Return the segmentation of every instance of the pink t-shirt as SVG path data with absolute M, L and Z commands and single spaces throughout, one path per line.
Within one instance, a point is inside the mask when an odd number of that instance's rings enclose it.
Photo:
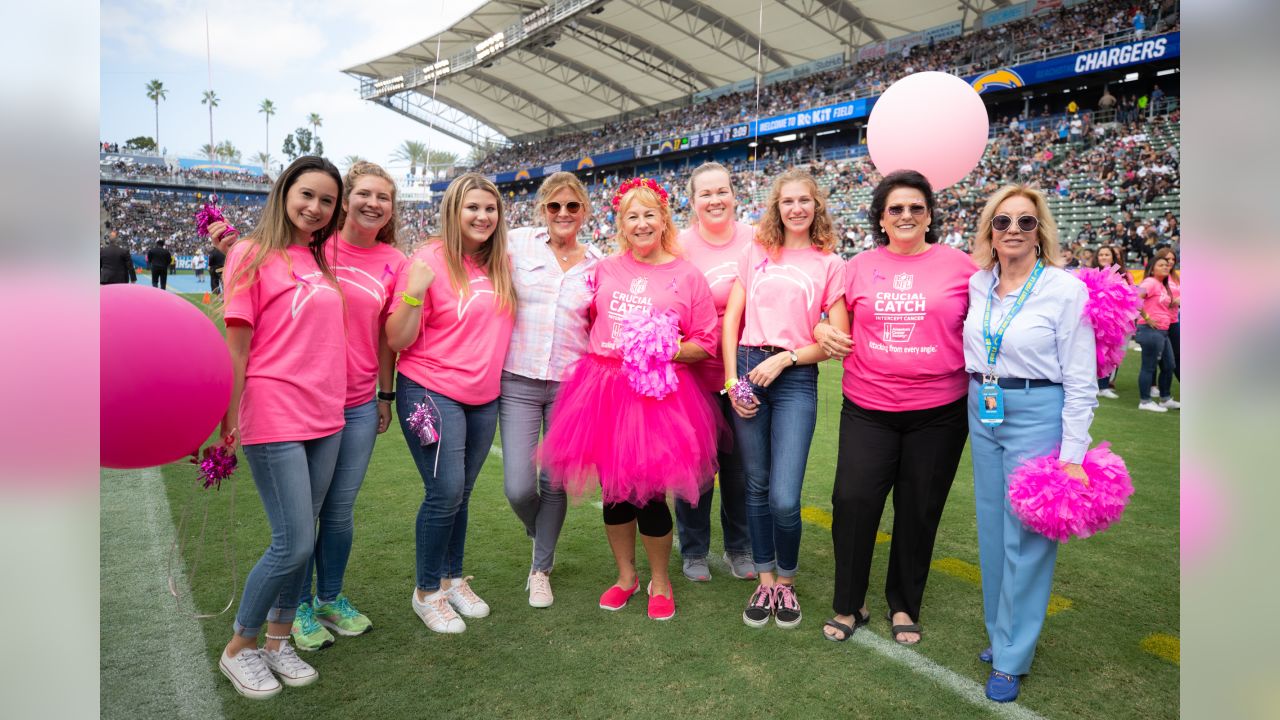
M 463 259 L 472 291 L 464 298 L 452 288 L 441 241 L 433 240 L 413 254 L 411 258 L 425 261 L 436 274 L 424 300 L 421 329 L 417 340 L 399 354 L 398 367 L 403 374 L 424 387 L 464 404 L 477 405 L 490 402 L 499 396 L 501 371 L 514 324 L 514 309 L 500 311 L 496 305 L 492 284 L 485 273 L 468 259 Z M 401 294 L 407 286 L 409 264 L 406 263 L 397 280 L 391 308 L 392 313 L 402 303 Z
M 702 272 L 710 288 L 717 313 L 717 320 L 714 332 L 716 338 L 720 336 L 724 313 L 732 286 L 738 274 L 738 262 L 744 247 L 752 242 L 753 228 L 745 223 L 735 223 L 735 231 L 730 241 L 723 245 L 715 245 L 706 241 L 694 225 L 677 235 L 677 243 L 681 246 L 684 258 Z M 692 370 L 700 385 L 710 392 L 718 392 L 723 385 L 724 373 L 722 359 L 717 356 L 693 364 Z
M 1176 319 L 1178 314 L 1177 309 L 1172 306 L 1172 300 L 1180 297 L 1180 288 L 1177 282 L 1169 277 L 1169 286 L 1167 290 L 1162 282 L 1153 277 L 1145 277 L 1138 287 L 1145 293 L 1143 300 L 1142 309 L 1150 319 L 1149 325 L 1154 329 L 1167 330 Z M 1140 317 L 1139 322 L 1143 322 Z
M 347 350 L 347 390 L 345 407 L 351 408 L 371 401 L 374 396 L 379 368 L 379 337 L 387 315 L 397 278 L 407 262 L 403 253 L 390 245 L 379 243 L 368 249 L 347 242 L 336 232 L 326 246 L 327 257 L 343 291 L 346 303 L 348 339 Z
M 609 357 L 619 357 L 622 320 L 632 310 L 646 308 L 656 314 L 674 311 L 678 317 L 682 340 L 695 343 L 715 356 L 717 350 L 716 313 L 710 290 L 702 274 L 691 263 L 679 258 L 660 265 L 649 265 L 635 260 L 629 252 L 604 259 L 596 267 L 597 288 L 593 308 L 594 317 L 589 339 L 592 353 Z
M 249 240 L 233 244 L 225 263 L 226 292 L 225 319 L 242 321 L 253 329 L 239 411 L 239 431 L 243 445 L 308 440 L 331 435 L 344 427 L 343 400 L 346 396 L 346 348 L 342 297 L 323 275 L 307 247 L 295 245 L 268 258 L 259 269 L 251 285 L 231 287 L 237 268 L 256 244 Z
M 746 346 L 774 346 L 794 350 L 814 344 L 813 329 L 820 320 L 821 313 L 834 304 L 844 293 L 843 279 L 844 261 L 835 253 L 825 253 L 813 247 L 791 249 L 783 248 L 776 259 L 770 258 L 758 243 L 752 242 L 745 247 L 739 261 L 738 279 L 745 291 L 744 328 L 738 344 Z
M 847 263 L 845 278 L 845 301 L 851 317 L 853 351 L 844 359 L 843 394 L 863 408 L 885 411 L 917 410 L 941 406 L 961 398 L 967 391 L 962 327 L 968 310 L 968 281 L 977 268 L 968 254 L 936 243 L 920 254 L 903 256 L 882 247 L 858 254 Z

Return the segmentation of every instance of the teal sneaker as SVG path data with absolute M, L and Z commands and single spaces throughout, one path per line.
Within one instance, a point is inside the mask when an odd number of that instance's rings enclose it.
M 355 609 L 345 594 L 340 594 L 338 598 L 331 602 L 317 605 L 313 613 L 320 624 L 342 636 L 356 636 L 364 633 L 371 629 L 372 624 L 369 618 Z
M 332 634 L 317 622 L 315 611 L 311 603 L 303 603 L 299 608 L 291 629 L 291 636 L 295 646 L 298 650 L 309 651 L 319 650 L 332 644 L 336 641 Z

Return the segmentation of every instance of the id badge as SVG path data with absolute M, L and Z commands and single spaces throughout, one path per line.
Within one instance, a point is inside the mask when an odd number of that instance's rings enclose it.
M 996 426 L 1002 424 L 1004 418 L 1003 389 L 993 381 L 983 383 L 980 388 L 978 413 L 980 422 L 988 426 Z

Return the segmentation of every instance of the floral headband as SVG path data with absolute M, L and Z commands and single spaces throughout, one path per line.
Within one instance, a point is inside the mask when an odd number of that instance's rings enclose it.
M 612 208 L 616 211 L 618 210 L 622 199 L 627 193 L 636 188 L 641 187 L 647 187 L 654 191 L 659 197 L 664 206 L 669 205 L 667 191 L 653 179 L 646 177 L 636 177 L 622 183 L 614 195 L 611 201 Z

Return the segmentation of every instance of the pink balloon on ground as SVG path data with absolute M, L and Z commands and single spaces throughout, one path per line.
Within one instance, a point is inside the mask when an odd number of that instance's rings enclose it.
M 869 154 L 878 171 L 883 174 L 905 169 L 915 170 L 926 176 L 935 191 L 949 186 L 964 178 L 979 162 L 985 149 L 989 131 L 988 112 L 977 92 L 964 80 L 946 73 L 930 71 L 912 74 L 895 82 L 876 100 L 868 121 L 867 138 Z
M 100 404 L 100 465 L 113 468 L 140 468 L 170 463 L 196 451 L 215 429 L 228 407 L 232 386 L 231 360 L 225 342 L 213 322 L 191 303 L 176 295 L 152 287 L 120 284 L 101 287 Z

